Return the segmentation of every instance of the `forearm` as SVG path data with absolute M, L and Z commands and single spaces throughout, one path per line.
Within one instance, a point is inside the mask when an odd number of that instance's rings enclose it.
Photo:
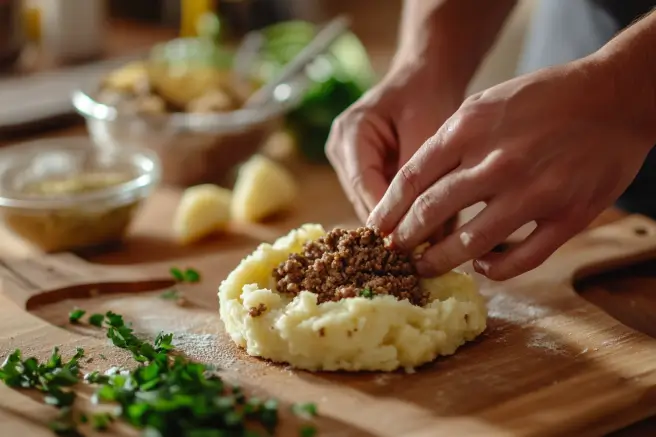
M 623 31 L 596 53 L 590 56 L 589 61 L 599 65 L 607 74 L 607 86 L 611 87 L 610 91 L 618 106 L 618 114 L 630 117 L 630 122 L 635 123 L 636 127 L 651 135 L 656 144 L 656 50 L 656 10 Z
M 448 81 L 450 85 L 463 94 L 484 57 L 493 44 L 506 19 L 516 4 L 516 0 L 495 0 L 491 1 L 469 0 L 405 0 L 400 28 L 399 44 L 392 68 L 405 68 L 412 66 L 428 70 L 429 76 L 441 81 Z

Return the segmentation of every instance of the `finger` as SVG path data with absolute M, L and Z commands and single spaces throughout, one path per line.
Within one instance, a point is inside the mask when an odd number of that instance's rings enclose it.
M 430 186 L 459 165 L 459 154 L 450 137 L 450 128 L 445 125 L 433 136 L 423 144 L 407 163 L 403 165 L 392 181 L 389 187 L 380 201 L 373 210 L 368 221 L 385 233 L 391 233 L 419 196 Z
M 457 227 L 458 222 L 459 218 L 459 214 L 456 215 L 447 220 L 439 229 L 428 238 L 428 242 L 432 245 L 436 244 L 440 242 L 449 235 L 454 232 Z
M 511 197 L 493 199 L 477 216 L 447 237 L 441 242 L 429 248 L 417 263 L 417 271 L 424 276 L 434 276 L 446 273 L 466 262 L 483 256 L 488 253 L 497 245 L 503 242 L 513 233 L 522 226 L 532 220 L 530 208 L 521 208 L 516 200 Z
M 398 147 L 397 140 L 389 123 L 377 116 L 370 116 L 351 130 L 351 135 L 347 140 L 348 146 L 345 150 L 345 157 L 347 165 L 347 173 L 354 190 L 360 197 L 369 213 L 382 198 L 389 184 L 385 174 L 385 156 L 391 152 L 387 149 Z
M 331 151 L 331 162 L 334 166 L 341 184 L 349 199 L 354 205 L 362 221 L 366 221 L 370 212 L 382 197 L 388 185 L 384 172 L 384 160 L 386 152 L 386 145 L 390 144 L 389 129 L 378 117 L 369 117 L 356 113 L 340 119 L 336 124 L 326 149 Z
M 484 200 L 490 196 L 490 184 L 481 184 L 473 171 L 459 169 L 444 177 L 417 197 L 410 209 L 391 234 L 390 239 L 392 244 L 401 249 L 410 250 L 429 239 L 431 235 L 440 230 L 448 220 L 467 207 Z
M 563 220 L 554 222 L 539 222 L 535 230 L 522 242 L 503 253 L 490 253 L 475 260 L 474 267 L 477 272 L 495 281 L 507 280 L 534 269 L 539 266 L 561 246 L 576 234 L 584 229 L 588 223 L 584 221 L 579 221 L 575 223 Z

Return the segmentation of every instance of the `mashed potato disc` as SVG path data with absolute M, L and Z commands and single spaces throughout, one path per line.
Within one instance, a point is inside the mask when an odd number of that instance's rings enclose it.
M 304 243 L 321 238 L 326 232 L 320 225 L 307 224 L 278 239 L 274 244 L 262 244 L 250 255 L 246 257 L 219 287 L 220 316 L 231 339 L 251 355 L 289 364 L 294 367 L 314 371 L 392 371 L 401 367 L 409 371 L 442 355 L 452 355 L 464 342 L 472 340 L 485 330 L 487 314 L 485 303 L 470 275 L 454 271 L 440 277 L 421 280 L 421 286 L 430 291 L 430 302 L 421 308 L 405 300 L 401 301 L 392 296 L 357 297 L 317 304 L 317 294 L 304 291 L 293 298 L 276 292 L 272 271 L 292 253 L 302 252 Z

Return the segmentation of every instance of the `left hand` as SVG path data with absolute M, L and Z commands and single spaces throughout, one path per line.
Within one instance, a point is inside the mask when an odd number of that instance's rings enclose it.
M 644 115 L 637 114 L 629 100 L 621 98 L 615 91 L 612 73 L 593 60 L 583 60 L 563 66 L 547 69 L 506 82 L 467 99 L 460 108 L 419 150 L 399 171 L 381 201 L 371 213 L 369 223 L 390 234 L 393 245 L 409 250 L 422 243 L 449 218 L 465 208 L 482 201 L 487 206 L 478 216 L 426 251 L 416 264 L 422 275 L 441 274 L 473 259 L 476 271 L 494 280 L 506 280 L 537 267 L 560 246 L 586 226 L 621 195 L 636 175 L 649 150 L 656 142 L 652 122 L 644 123 Z M 490 253 L 492 249 L 522 226 L 535 220 L 537 227 L 526 240 L 505 253 Z

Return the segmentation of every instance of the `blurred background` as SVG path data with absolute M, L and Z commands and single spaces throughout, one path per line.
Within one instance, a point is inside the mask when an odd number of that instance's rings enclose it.
M 235 165 L 266 145 L 272 135 L 284 136 L 286 145 L 305 161 L 326 164 L 323 148 L 333 119 L 358 98 L 383 75 L 395 48 L 401 0 L 211 0 L 7 0 L 0 2 L 0 124 L 0 143 L 85 121 L 88 132 L 96 145 L 104 147 L 146 146 L 156 150 L 163 162 L 165 182 L 186 186 L 204 182 L 227 181 Z M 472 84 L 472 92 L 510 78 L 514 73 L 525 29 L 533 8 L 533 0 L 523 0 L 509 21 L 501 37 Z M 327 48 L 300 73 L 278 88 L 269 103 L 248 111 L 241 110 L 249 96 L 284 70 L 285 66 L 311 42 L 323 25 L 341 14 L 350 17 L 350 29 Z

